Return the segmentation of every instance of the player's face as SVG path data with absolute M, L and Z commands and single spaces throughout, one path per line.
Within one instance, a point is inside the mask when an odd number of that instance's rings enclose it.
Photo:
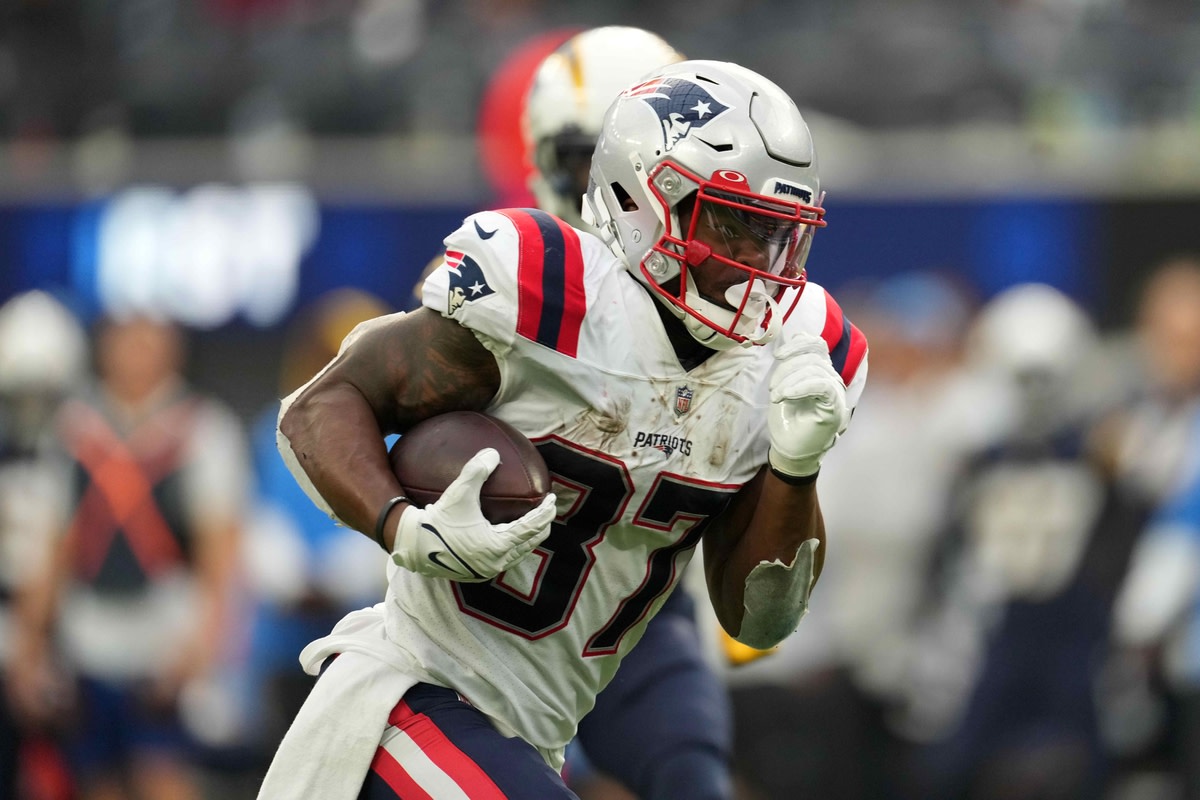
M 538 168 L 567 205 L 577 208 L 588 187 L 592 155 L 595 148 L 595 137 L 572 127 L 551 138 L 543 139 L 538 145 L 534 156 Z
M 139 399 L 158 387 L 182 367 L 182 343 L 179 332 L 171 325 L 150 318 L 138 317 L 133 319 L 107 322 L 101 330 L 97 347 L 97 366 L 105 381 L 115 394 L 125 399 Z
M 698 292 L 709 301 L 731 310 L 735 308 L 728 300 L 725 293 L 730 287 L 746 283 L 747 273 L 714 257 L 720 256 L 757 270 L 769 271 L 778 251 L 780 232 L 772 231 L 767 235 L 753 230 L 740 218 L 735 210 L 716 204 L 706 204 L 699 210 L 692 238 L 710 247 L 713 254 L 687 271 Z M 697 213 L 693 205 L 685 203 L 680 209 L 680 227 L 684 232 L 691 229 L 693 215 Z M 790 230 L 783 233 L 784 238 L 792 236 Z

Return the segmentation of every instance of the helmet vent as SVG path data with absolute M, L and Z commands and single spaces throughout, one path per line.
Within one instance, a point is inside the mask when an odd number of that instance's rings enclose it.
M 715 144 L 707 141 L 699 137 L 695 137 L 699 141 L 717 152 L 725 152 L 733 150 L 733 145 L 729 143 Z
M 756 112 L 755 105 L 761 95 L 757 92 L 752 92 L 749 106 L 749 116 L 762 140 L 768 154 L 776 160 L 789 165 L 802 168 L 812 167 L 812 158 L 800 159 L 782 154 L 777 147 L 772 147 L 772 136 L 764 130 Z M 764 98 L 763 102 L 771 103 L 768 99 Z

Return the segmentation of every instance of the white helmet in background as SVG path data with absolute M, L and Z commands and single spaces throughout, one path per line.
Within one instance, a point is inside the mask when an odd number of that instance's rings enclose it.
M 1024 283 L 1008 288 L 994 297 L 981 309 L 968 334 L 968 354 L 975 366 L 1000 378 L 1008 384 L 1014 404 L 1016 435 L 1029 439 L 1043 437 L 1076 419 L 1093 411 L 1092 405 L 1102 397 L 1091 384 L 1096 369 L 1100 340 L 1098 331 L 1085 310 L 1066 294 L 1046 284 Z
M 12 298 L 0 308 L 0 393 L 38 393 L 61 394 L 73 388 L 85 375 L 87 356 L 87 338 L 82 324 L 72 312 L 47 292 L 34 290 Z
M 681 319 L 695 339 L 714 349 L 769 342 L 796 303 L 804 283 L 804 266 L 814 230 L 824 224 L 815 150 L 809 129 L 796 105 L 778 86 L 755 72 L 728 62 L 686 61 L 665 68 L 623 92 L 607 112 L 592 164 L 583 217 L 636 276 Z M 698 219 L 741 237 L 752 237 L 768 254 L 766 269 L 755 269 L 718 255 L 693 237 Z M 701 297 L 687 272 L 712 257 L 745 273 L 745 280 L 728 287 L 723 298 Z M 692 213 L 690 230 L 681 230 L 679 212 L 685 202 Z M 797 287 L 784 310 L 776 306 L 789 287 Z
M 587 188 L 588 168 L 605 112 L 620 93 L 653 70 L 684 58 L 657 35 L 635 27 L 605 26 L 576 34 L 543 61 L 534 77 L 526 101 L 523 128 L 526 151 L 534 169 L 529 183 L 540 207 L 579 228 L 583 225 L 579 208 Z
M 1014 376 L 1039 375 L 1059 380 L 1075 371 L 1083 359 L 1098 342 L 1098 335 L 1090 318 L 1076 302 L 1056 288 L 1040 283 L 1024 283 L 1006 289 L 990 300 L 981 310 L 971 333 L 971 352 L 981 363 L 998 368 Z

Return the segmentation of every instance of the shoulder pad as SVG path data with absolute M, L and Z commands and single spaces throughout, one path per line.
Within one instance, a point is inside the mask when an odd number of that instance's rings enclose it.
M 856 405 L 865 384 L 867 369 L 868 343 L 865 335 L 850 320 L 830 293 L 818 284 L 808 282 L 795 309 L 786 322 L 784 327 L 802 330 L 822 337 L 828 347 L 834 367 L 842 377 L 847 389 L 847 398 L 852 407 Z
M 586 308 L 584 281 L 584 262 L 578 233 L 563 221 L 538 209 L 505 209 L 474 214 L 444 240 L 446 248 L 443 264 L 428 275 L 422 288 L 422 302 L 426 306 L 510 347 L 520 337 L 574 357 L 577 353 L 579 334 Z

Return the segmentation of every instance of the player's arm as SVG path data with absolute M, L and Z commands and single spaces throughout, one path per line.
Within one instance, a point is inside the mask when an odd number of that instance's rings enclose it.
M 65 682 L 54 666 L 53 639 L 61 592 L 70 578 L 73 551 L 71 538 L 64 534 L 58 536 L 45 554 L 45 559 L 21 587 L 15 597 L 11 643 L 12 648 L 7 677 L 8 698 L 14 711 L 28 723 L 51 723 L 62 709 L 58 704 L 64 697 Z
M 494 357 L 468 329 L 424 307 L 408 314 L 393 315 L 368 324 L 318 376 L 284 401 L 279 423 L 280 441 L 285 458 L 296 463 L 315 491 L 336 517 L 350 527 L 370 535 L 376 528 L 376 517 L 389 500 L 404 493 L 389 466 L 384 436 L 403 432 L 423 419 L 451 410 L 483 410 L 499 388 L 501 375 Z M 391 551 L 397 520 L 407 506 L 401 502 L 388 513 L 381 544 Z
M 705 536 L 707 578 L 714 608 L 721 623 L 733 638 L 756 649 L 771 648 L 793 632 L 807 610 L 810 593 L 824 562 L 825 529 L 814 483 L 822 460 L 849 423 L 850 410 L 843 379 L 833 367 L 826 345 L 819 337 L 796 334 L 778 348 L 770 385 L 768 416 L 770 440 L 767 465 L 737 495 L 727 510 L 710 526 Z
M 538 506 L 513 522 L 492 525 L 483 515 L 478 497 L 483 483 L 499 463 L 498 452 L 486 447 L 469 460 L 438 500 L 420 509 L 407 502 L 391 469 L 384 443 L 385 434 L 402 433 L 419 421 L 451 410 L 482 410 L 501 386 L 497 361 L 470 330 L 424 307 L 410 314 L 395 315 L 359 326 L 334 361 L 282 404 L 278 439 L 281 455 L 310 498 L 334 517 L 380 542 L 398 566 L 429 577 L 472 582 L 489 580 L 521 560 L 548 535 L 556 512 L 553 492 Z
M 757 649 L 770 649 L 792 633 L 807 609 L 809 594 L 821 571 L 825 552 L 825 528 L 814 483 L 800 486 L 789 485 L 765 468 L 737 494 L 727 510 L 710 527 L 704 539 L 705 559 L 710 596 L 719 621 L 732 638 Z M 757 617 L 751 627 L 743 631 L 747 610 Z

